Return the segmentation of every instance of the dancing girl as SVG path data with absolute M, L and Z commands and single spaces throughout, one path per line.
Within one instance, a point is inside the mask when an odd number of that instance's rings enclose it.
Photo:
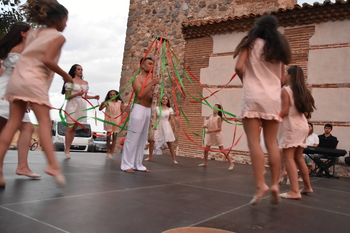
M 20 126 L 25 113 L 29 104 L 35 114 L 38 121 L 40 139 L 42 147 L 48 161 L 48 166 L 44 171 L 50 175 L 54 176 L 59 186 L 65 185 L 65 179 L 56 160 L 52 141 L 50 111 L 51 107 L 49 100 L 48 92 L 51 85 L 54 73 L 60 74 L 66 82 L 73 82 L 72 78 L 57 65 L 65 39 L 60 32 L 65 29 L 68 16 L 68 12 L 66 8 L 55 0 L 37 0 L 35 1 L 28 1 L 22 7 L 27 20 L 29 22 L 44 26 L 37 29 L 29 34 L 26 40 L 25 47 L 18 60 L 12 75 L 8 83 L 6 92 L 3 98 L 10 101 L 10 114 L 9 119 L 0 136 L 0 186 L 5 186 L 6 183 L 2 171 L 4 157 L 14 135 L 16 131 Z
M 86 109 L 86 101 L 82 97 L 86 99 L 99 99 L 99 95 L 91 96 L 87 95 L 88 89 L 89 91 L 89 86 L 87 81 L 83 80 L 83 70 L 82 66 L 78 64 L 74 64 L 69 71 L 69 75 L 73 78 L 74 82 L 67 82 L 63 85 L 61 93 L 65 95 L 68 100 L 67 102 L 66 109 L 65 109 L 68 114 L 66 121 L 68 125 L 65 135 L 65 149 L 64 151 L 66 158 L 70 159 L 70 148 L 75 136 L 76 130 L 78 126 L 78 122 L 81 123 L 87 123 L 87 112 L 82 110 Z
M 105 98 L 105 101 L 100 105 L 99 109 L 100 111 L 106 108 L 105 114 L 106 113 L 104 120 L 107 122 L 119 125 L 121 121 L 121 114 L 123 111 L 123 103 L 119 95 L 118 96 L 119 92 L 115 90 L 110 90 L 107 94 Z M 116 145 L 117 137 L 117 133 L 121 132 L 120 131 L 120 128 L 107 123 L 104 123 L 104 129 L 107 133 L 107 138 L 106 142 L 107 152 L 106 158 L 110 159 L 113 156 Z M 112 137 L 112 149 L 110 144 L 111 140 L 111 135 Z
M 174 112 L 172 108 L 170 106 L 170 102 L 168 97 L 167 96 L 163 96 L 161 103 L 161 109 L 158 105 L 156 108 L 156 111 L 158 119 L 160 120 L 156 130 L 154 130 L 155 141 L 165 141 L 167 144 L 171 154 L 173 161 L 174 164 L 178 164 L 175 153 L 173 145 L 174 140 L 175 142 L 175 137 L 174 132 L 177 133 L 175 121 Z M 150 146 L 149 149 L 150 147 L 149 157 L 144 160 L 148 161 L 153 159 L 152 158 L 154 146 Z M 153 143 L 154 145 L 154 141 L 151 141 L 150 144 Z
M 291 190 L 287 192 L 280 194 L 280 197 L 291 199 L 300 199 L 302 194 L 307 194 L 313 192 L 310 181 L 309 174 L 303 155 L 303 150 L 306 146 L 306 140 L 309 130 L 307 119 L 311 117 L 311 114 L 315 108 L 314 100 L 306 85 L 302 68 L 298 66 L 292 66 L 287 69 L 287 73 L 285 76 L 285 82 L 287 86 L 283 87 L 282 92 L 282 104 L 281 117 L 283 117 L 283 127 L 284 131 L 283 136 L 283 156 L 287 173 L 290 183 Z M 304 185 L 303 189 L 299 191 L 298 176 L 297 168 L 299 169 Z
M 197 165 L 201 167 L 206 167 L 208 162 L 208 150 L 210 150 L 211 146 L 218 146 L 221 152 L 224 150 L 223 143 L 222 120 L 223 122 L 222 116 L 222 112 L 218 110 L 218 109 L 222 110 L 221 105 L 217 104 L 215 104 L 213 110 L 213 114 L 209 116 L 209 118 L 207 124 L 202 127 L 206 128 L 206 150 L 204 150 L 204 163 Z M 234 166 L 234 165 L 230 156 L 228 152 L 222 152 L 224 154 L 228 161 L 230 165 L 228 169 L 229 170 L 233 170 Z
M 23 51 L 26 38 L 31 30 L 31 28 L 29 24 L 22 22 L 17 22 L 12 26 L 7 34 L 0 39 L 0 59 L 3 60 L 3 66 L 5 67 L 5 71 L 0 78 L 0 97 L 5 94 L 8 81 L 12 74 L 16 63 L 22 51 Z M 18 157 L 18 163 L 16 171 L 16 174 L 26 176 L 32 178 L 38 178 L 42 176 L 34 172 L 29 168 L 28 161 L 28 146 L 30 143 L 31 137 L 34 130 L 29 117 L 29 115 L 26 111 L 23 118 L 19 128 L 20 133 L 18 139 L 17 143 Z M 5 126 L 9 118 L 9 101 L 0 99 L 0 133 Z
M 284 71 L 285 64 L 289 64 L 291 59 L 291 51 L 286 38 L 277 30 L 278 22 L 274 16 L 269 15 L 265 15 L 257 19 L 257 20 L 252 28 L 236 48 L 234 57 L 238 56 L 235 70 L 242 82 L 243 86 L 241 113 L 240 117 L 242 121 L 248 144 L 256 186 L 255 196 L 250 203 L 253 205 L 257 204 L 270 189 L 271 193 L 271 204 L 279 204 L 279 187 L 278 183 L 280 168 L 280 155 L 276 138 L 279 125 L 281 121 L 280 113 L 281 109 L 281 81 Z M 263 151 L 260 145 L 260 126 L 263 126 L 263 135 L 268 155 L 268 159 L 271 172 L 271 177 L 272 185 L 269 189 L 265 181 L 265 160 Z

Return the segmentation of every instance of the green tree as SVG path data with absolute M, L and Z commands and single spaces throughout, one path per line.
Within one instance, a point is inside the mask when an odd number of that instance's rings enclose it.
M 23 21 L 23 17 L 20 13 L 18 9 L 18 6 L 21 2 L 21 0 L 0 0 L 0 37 L 8 32 L 9 29 L 12 24 L 18 21 Z

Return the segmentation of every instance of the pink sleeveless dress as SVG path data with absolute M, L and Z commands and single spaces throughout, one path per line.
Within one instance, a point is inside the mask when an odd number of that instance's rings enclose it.
M 254 41 L 253 46 L 249 51 L 247 62 L 246 60 L 243 81 L 243 89 L 242 96 L 241 113 L 238 118 L 257 118 L 269 120 L 276 120 L 281 122 L 281 118 L 279 116 L 281 109 L 281 89 L 282 67 L 282 62 L 271 63 L 264 60 L 263 49 L 266 42 L 262 39 L 259 38 Z
M 121 112 L 121 107 L 122 103 L 119 99 L 117 102 L 113 101 L 108 102 L 108 106 L 106 106 L 106 113 L 108 116 L 105 115 L 105 121 L 106 121 L 119 125 L 121 121 L 121 115 L 120 117 Z M 105 123 L 104 124 L 104 130 L 106 130 L 108 132 L 113 132 L 111 131 L 118 133 L 120 132 L 120 128 L 118 127 L 116 128 L 115 126 Z M 119 117 L 117 117 L 118 115 Z M 111 117 L 108 117 L 109 116 Z M 115 118 L 116 117 L 118 118 Z
M 222 131 L 218 131 L 218 132 L 207 133 L 206 136 L 206 145 L 211 146 L 223 146 L 223 133 Z M 219 128 L 219 121 L 221 121 L 221 120 L 220 116 L 216 115 L 217 116 L 211 115 L 208 120 L 207 125 L 207 130 L 211 130 Z
M 282 148 L 301 147 L 305 148 L 306 146 L 306 139 L 308 135 L 308 123 L 306 118 L 303 113 L 301 113 L 296 109 L 294 101 L 293 92 L 289 86 L 285 87 L 284 88 L 288 93 L 290 100 L 290 104 L 289 113 L 287 116 L 283 117 L 283 139 Z
M 46 51 L 51 44 L 53 40 L 59 37 L 63 37 L 56 29 L 48 28 L 42 28 L 32 31 L 28 36 L 26 41 L 25 48 L 18 60 L 12 75 L 8 83 L 6 92 L 3 98 L 9 101 L 20 100 L 27 102 L 31 102 L 44 105 L 51 107 L 48 93 L 55 73 L 45 66 L 42 61 Z M 61 52 L 60 50 L 53 59 L 58 62 Z

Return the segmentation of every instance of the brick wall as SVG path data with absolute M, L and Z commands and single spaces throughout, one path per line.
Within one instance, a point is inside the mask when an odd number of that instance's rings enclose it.
M 195 136 L 193 133 L 200 133 L 204 122 L 204 118 L 202 116 L 202 104 L 198 103 L 189 103 L 194 100 L 187 95 L 186 99 L 181 103 L 181 107 L 185 113 L 192 127 L 188 127 L 185 119 L 181 119 L 182 128 L 195 143 L 194 143 L 189 140 L 184 133 L 180 133 L 178 140 L 179 150 L 177 154 L 190 157 L 198 157 L 202 156 L 203 151 L 197 144 L 201 145 L 202 137 Z M 193 39 L 187 41 L 185 49 L 185 53 L 184 64 L 191 73 L 199 79 L 200 75 L 200 69 L 209 66 L 209 58 L 213 51 L 213 42 L 211 37 L 204 37 L 206 38 Z M 193 86 L 187 79 L 184 83 L 186 93 L 191 93 L 194 97 L 199 98 L 198 92 L 201 93 L 203 92 L 203 88 L 195 82 Z
M 292 28 L 287 28 L 284 30 L 284 34 L 287 38 L 289 42 L 292 52 L 292 61 L 291 65 L 297 65 L 301 67 L 302 67 L 305 76 L 307 79 L 307 64 L 309 52 L 309 42 L 310 38 L 314 35 L 315 31 L 315 26 L 311 25 L 312 26 L 304 26 Z
M 120 83 L 121 98 L 126 102 L 130 99 L 132 89 L 130 85 L 126 90 L 126 87 L 139 67 L 139 61 L 144 55 L 151 43 L 155 37 L 163 37 L 169 40 L 175 53 L 181 61 L 185 61 L 185 66 L 199 79 L 200 68 L 208 66 L 208 59 L 211 52 L 212 46 L 211 38 L 204 38 L 192 41 L 185 41 L 182 34 L 181 22 L 189 20 L 212 18 L 219 18 L 231 16 L 240 16 L 244 14 L 248 15 L 252 13 L 260 14 L 264 12 L 295 5 L 298 0 L 281 0 L 267 1 L 251 0 L 247 1 L 221 0 L 214 1 L 210 0 L 171 0 L 167 1 L 159 0 L 130 0 L 130 4 L 125 43 L 124 48 L 124 55 Z M 189 96 L 181 106 L 187 113 L 192 125 L 192 129 L 186 129 L 198 144 L 200 139 L 195 138 L 191 132 L 198 133 L 202 127 L 203 121 L 201 115 L 201 108 L 200 104 L 188 104 Z M 179 137 L 179 154 L 187 156 L 195 156 L 202 153 L 198 146 L 190 142 L 180 132 Z M 187 92 L 195 93 L 195 88 L 186 83 Z M 200 118 L 197 118 L 199 113 Z

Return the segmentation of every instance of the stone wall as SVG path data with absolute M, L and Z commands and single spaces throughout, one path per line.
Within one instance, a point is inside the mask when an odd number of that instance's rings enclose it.
M 155 37 L 163 37 L 169 40 L 172 47 L 180 60 L 184 62 L 185 67 L 189 69 L 196 77 L 200 77 L 200 70 L 209 66 L 209 58 L 213 52 L 213 42 L 212 37 L 203 38 L 191 41 L 185 41 L 183 37 L 181 22 L 190 20 L 214 18 L 221 18 L 231 16 L 238 16 L 252 14 L 261 14 L 265 12 L 272 11 L 289 6 L 293 6 L 298 2 L 295 0 L 273 0 L 269 1 L 257 0 L 246 0 L 242 1 L 236 0 L 219 0 L 215 1 L 209 0 L 184 0 L 180 1 L 170 0 L 166 1 L 160 0 L 131 0 L 130 5 L 123 62 L 120 85 L 120 90 L 125 90 L 121 96 L 125 103 L 129 99 L 132 91 L 131 86 L 125 88 L 139 68 L 139 61 L 145 54 Z M 194 157 L 202 156 L 202 152 L 200 148 L 197 144 L 201 143 L 201 137 L 193 137 L 192 132 L 198 133 L 203 125 L 203 117 L 198 118 L 198 113 L 202 113 L 202 106 L 199 104 L 189 104 L 186 99 L 181 105 L 188 118 L 191 123 L 191 129 L 184 129 L 193 139 L 194 143 L 188 140 L 186 135 L 181 132 L 178 136 L 178 140 L 179 146 L 178 155 Z M 186 91 L 193 93 L 202 90 L 185 82 Z M 182 122 L 184 126 L 186 122 Z

